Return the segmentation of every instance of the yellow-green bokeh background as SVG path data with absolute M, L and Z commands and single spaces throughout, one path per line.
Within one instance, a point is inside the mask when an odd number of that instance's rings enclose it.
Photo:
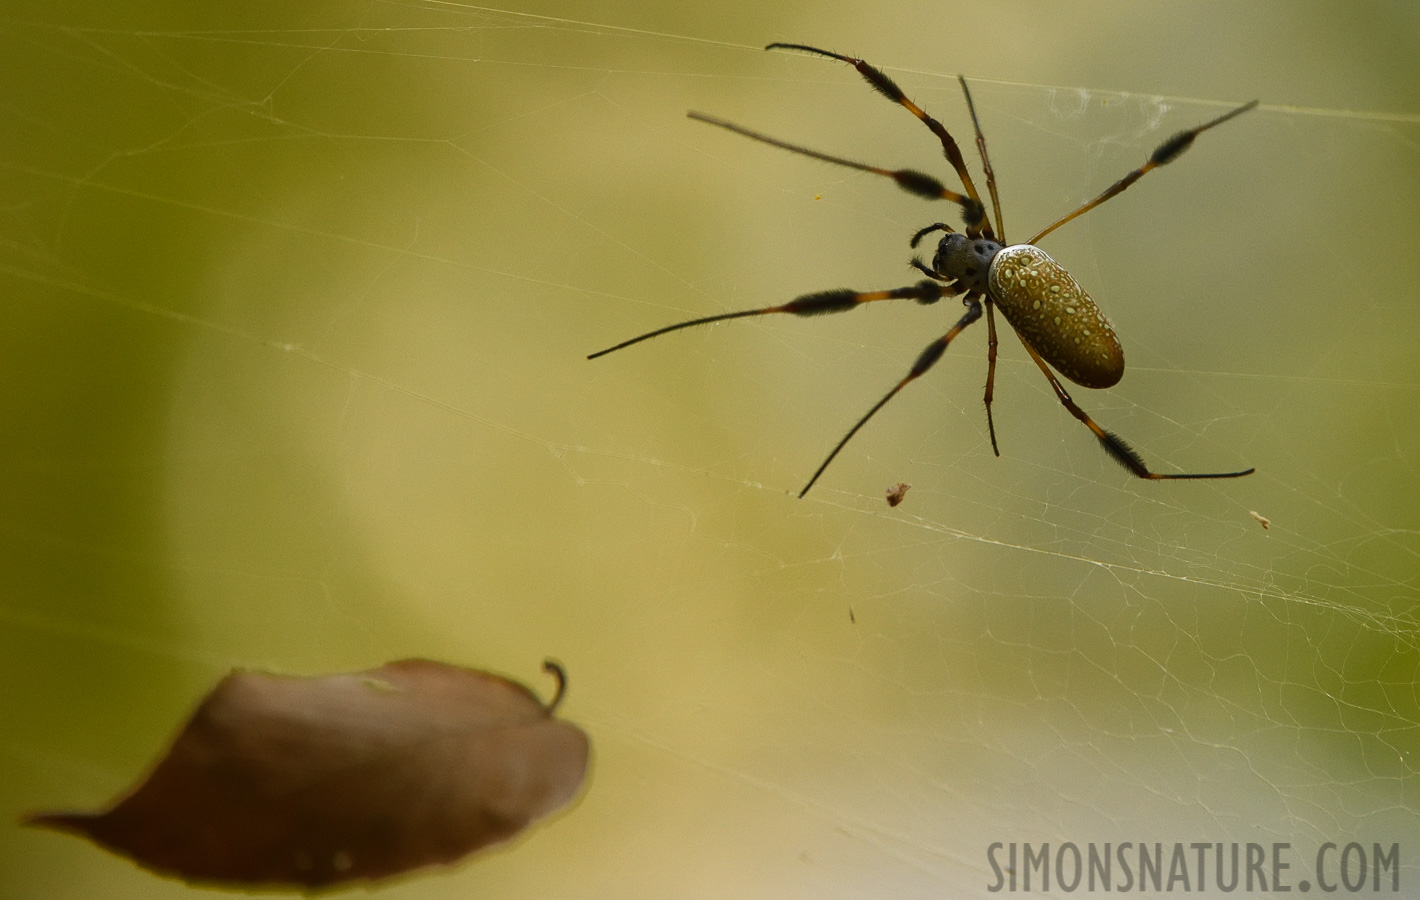
M 491 668 L 544 688 L 538 664 L 555 655 L 572 676 L 565 714 L 592 734 L 595 770 L 577 807 L 508 851 L 382 890 L 385 897 L 943 897 L 982 893 L 989 841 L 1292 841 L 1306 857 L 1324 840 L 1420 844 L 1420 699 L 1416 694 L 1420 544 L 1420 15 L 1410 3 L 517 3 L 502 13 L 448 2 L 12 4 L 0 18 L 0 278 L 4 301 L 0 529 L 0 896 L 166 898 L 193 893 L 71 838 L 13 825 L 27 809 L 98 806 L 132 783 L 204 690 L 232 665 L 317 673 L 418 655 Z M 1258 467 L 1242 482 L 1155 484 L 1128 480 L 1057 403 L 1014 339 L 1004 335 L 996 405 L 1003 457 L 991 457 L 980 406 L 986 333 L 979 326 L 857 438 L 806 501 L 792 496 L 834 441 L 956 314 L 905 304 L 812 321 L 759 320 L 677 335 L 589 364 L 584 354 L 675 319 L 778 302 L 812 289 L 909 284 L 907 235 L 948 213 L 871 179 L 770 150 L 683 118 L 698 108 L 836 153 L 948 174 L 930 134 L 839 65 L 755 49 L 778 39 L 856 52 L 885 67 L 969 144 L 956 73 L 971 77 L 1016 239 L 1105 187 L 1169 134 L 1255 96 L 1263 108 L 1204 137 L 1192 152 L 1046 243 L 1111 314 L 1131 366 L 1120 387 L 1077 397 L 1162 470 Z M 900 479 L 914 486 L 892 511 L 881 492 Z

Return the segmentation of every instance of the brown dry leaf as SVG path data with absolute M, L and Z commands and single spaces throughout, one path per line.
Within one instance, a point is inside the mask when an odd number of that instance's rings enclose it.
M 580 790 L 588 760 L 588 738 L 578 727 L 552 718 L 565 682 L 560 666 L 544 664 L 559 679 L 558 693 L 546 708 L 525 686 L 488 673 L 413 658 L 364 672 L 305 678 L 236 671 L 224 678 L 203 702 L 144 783 L 106 812 L 40 814 L 27 822 L 81 834 L 158 872 L 200 882 L 311 889 L 389 876 L 427 865 L 450 863 L 479 848 L 514 836 L 531 822 L 564 807 Z

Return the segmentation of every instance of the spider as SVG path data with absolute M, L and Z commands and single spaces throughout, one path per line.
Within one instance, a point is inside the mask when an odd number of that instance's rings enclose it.
M 852 65 L 874 90 L 912 113 L 937 137 L 965 192 L 952 191 L 932 176 L 916 170 L 880 168 L 782 141 L 706 114 L 690 112 L 689 117 L 769 145 L 834 164 L 893 179 L 901 189 L 925 199 L 952 201 L 960 207 L 966 229 L 959 232 L 941 221 L 926 226 L 910 237 L 913 250 L 928 235 L 943 232 L 930 266 L 915 256 L 910 265 L 927 278 L 909 287 L 863 292 L 842 288 L 806 294 L 782 305 L 706 316 L 662 327 L 587 356 L 591 360 L 671 331 L 731 319 L 777 313 L 812 316 L 843 312 L 869 302 L 909 298 L 925 306 L 959 294 L 966 313 L 944 334 L 928 345 L 905 375 L 839 441 L 798 494 L 802 499 L 848 442 L 898 392 L 932 368 L 958 334 L 981 318 L 984 307 L 988 331 L 987 374 L 984 397 L 992 451 L 999 457 L 992 410 L 998 342 L 993 309 L 997 307 L 1053 388 L 1058 401 L 1094 434 L 1108 455 L 1137 477 L 1153 480 L 1237 478 L 1255 472 L 1254 468 L 1224 473 L 1156 473 L 1147 468 L 1140 454 L 1116 434 L 1105 430 L 1075 403 L 1054 372 L 1083 387 L 1099 389 L 1115 386 L 1123 376 L 1124 362 L 1121 344 L 1101 310 L 1068 272 L 1035 245 L 1053 231 L 1121 193 L 1149 171 L 1178 159 L 1201 133 L 1256 107 L 1256 99 L 1194 128 L 1177 133 L 1160 144 L 1144 162 L 1093 199 L 1042 229 L 1023 244 L 1006 243 L 996 181 L 970 91 L 964 78 L 958 77 L 973 125 L 994 216 L 994 228 L 956 142 L 943 125 L 912 102 L 891 78 L 864 60 L 800 44 L 773 43 L 764 48 L 800 51 Z

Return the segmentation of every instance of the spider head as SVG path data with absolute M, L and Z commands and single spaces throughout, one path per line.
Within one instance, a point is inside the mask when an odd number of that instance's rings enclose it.
M 987 294 L 988 275 L 991 262 L 1002 247 L 1001 243 L 982 237 L 973 238 L 958 232 L 952 232 L 945 235 L 939 243 L 932 265 L 934 271 L 945 278 L 954 279 L 959 287 L 982 294 Z

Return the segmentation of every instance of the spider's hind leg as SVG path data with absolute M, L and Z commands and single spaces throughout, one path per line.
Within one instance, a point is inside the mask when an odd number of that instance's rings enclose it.
M 1137 477 L 1149 480 L 1179 480 L 1235 478 L 1253 474 L 1255 468 L 1225 473 L 1155 473 L 1147 468 L 1140 454 L 1117 435 L 1104 429 L 1076 404 L 1037 351 L 1027 343 L 1022 342 L 1031 356 L 1049 380 L 1060 402 L 1078 420 L 1091 430 L 1109 456 Z

